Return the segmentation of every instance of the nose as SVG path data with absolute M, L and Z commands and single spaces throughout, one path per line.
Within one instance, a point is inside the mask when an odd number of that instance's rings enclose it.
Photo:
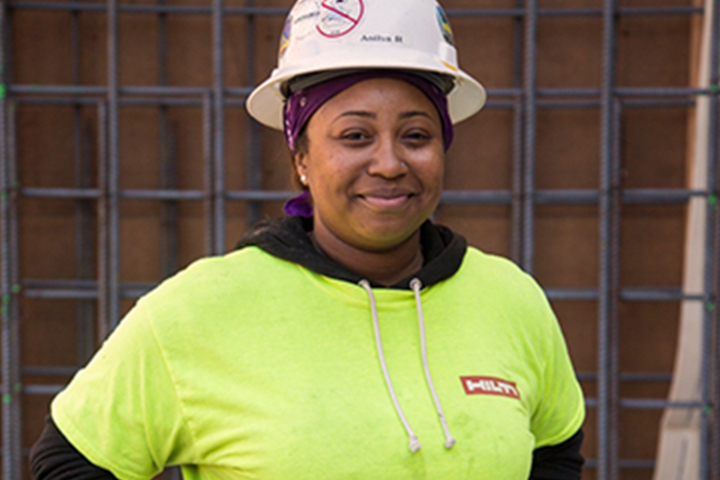
M 398 178 L 406 174 L 408 170 L 408 166 L 403 157 L 402 149 L 398 148 L 393 140 L 389 138 L 379 140 L 377 147 L 373 152 L 368 167 L 368 174 L 390 179 Z

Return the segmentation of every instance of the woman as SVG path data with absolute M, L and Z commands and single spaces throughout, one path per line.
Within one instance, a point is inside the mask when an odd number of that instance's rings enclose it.
M 452 124 L 476 112 L 485 100 L 481 86 L 457 68 L 449 25 L 435 0 L 338 0 L 331 2 L 299 0 L 287 20 L 278 69 L 248 99 L 249 112 L 266 125 L 284 129 L 298 180 L 306 192 L 285 206 L 291 217 L 260 223 L 242 239 L 235 253 L 200 261 L 140 300 L 84 371 L 54 401 L 48 426 L 32 452 L 32 468 L 36 479 L 93 478 L 148 479 L 168 465 L 182 465 L 185 479 L 315 479 L 356 478 L 421 479 L 580 479 L 583 401 L 558 325 L 540 288 L 512 263 L 468 247 L 462 237 L 427 220 L 441 198 L 445 151 L 452 140 Z

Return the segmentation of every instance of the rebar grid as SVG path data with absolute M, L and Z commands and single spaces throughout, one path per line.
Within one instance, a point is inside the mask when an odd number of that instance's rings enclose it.
M 225 108 L 242 106 L 252 87 L 227 87 L 224 80 L 223 19 L 231 15 L 247 17 L 248 39 L 247 84 L 255 83 L 255 16 L 284 16 L 288 9 L 257 7 L 249 0 L 246 7 L 226 7 L 221 0 L 214 0 L 211 7 L 168 5 L 162 0 L 155 5 L 127 5 L 108 0 L 106 4 L 6 1 L 0 9 L 0 65 L 7 67 L 1 72 L 0 119 L 0 211 L 0 256 L 2 308 L 3 479 L 21 479 L 20 395 L 53 395 L 62 385 L 21 385 L 21 373 L 68 376 L 76 367 L 22 367 L 19 355 L 19 297 L 77 299 L 98 302 L 97 337 L 104 338 L 120 320 L 120 299 L 140 297 L 155 284 L 120 282 L 120 200 L 141 199 L 164 202 L 163 244 L 168 250 L 163 262 L 163 276 L 177 269 L 177 234 L 176 207 L 179 202 L 202 201 L 207 225 L 206 253 L 219 254 L 225 251 L 226 202 L 246 202 L 249 225 L 261 217 L 263 203 L 288 199 L 294 192 L 263 190 L 260 127 L 251 120 L 247 126 L 246 190 L 228 190 L 225 183 Z M 711 415 L 710 406 L 718 403 L 720 380 L 711 381 L 711 372 L 717 376 L 718 340 L 718 225 L 717 190 L 718 156 L 718 23 L 720 0 L 714 3 L 712 88 L 660 87 L 616 87 L 616 21 L 624 15 L 692 15 L 704 13 L 700 7 L 619 7 L 614 0 L 606 0 L 603 8 L 539 8 L 537 0 L 518 0 L 514 9 L 448 9 L 450 17 L 515 18 L 515 69 L 511 88 L 489 89 L 489 108 L 511 109 L 513 113 L 513 178 L 511 190 L 444 191 L 443 204 L 506 205 L 512 207 L 512 256 L 528 271 L 533 272 L 536 205 L 595 205 L 599 206 L 600 244 L 600 276 L 597 288 L 549 288 L 549 299 L 598 301 L 598 373 L 579 373 L 580 378 L 598 382 L 598 398 L 586 398 L 587 406 L 598 410 L 598 454 L 587 462 L 601 480 L 619 478 L 620 469 L 652 469 L 654 461 L 620 459 L 617 447 L 619 409 L 699 409 L 703 412 L 701 478 L 718 480 L 720 449 L 717 414 Z M 619 398 L 619 382 L 670 381 L 667 375 L 621 372 L 618 363 L 618 301 L 701 301 L 706 303 L 702 402 Z M 702 294 L 684 294 L 680 288 L 621 288 L 619 278 L 619 248 L 621 209 L 626 204 L 663 205 L 687 203 L 692 196 L 708 198 L 706 251 L 705 290 Z M 709 183 L 706 189 L 623 189 L 620 182 L 620 137 L 623 108 L 689 107 L 698 95 L 711 98 Z M 8 13 L 16 9 L 48 10 L 73 14 L 73 59 L 76 64 L 80 49 L 76 21 L 80 11 L 106 15 L 108 24 L 107 86 L 81 86 L 75 74 L 73 85 L 13 85 L 9 73 Z M 160 34 L 160 77 L 157 86 L 120 87 L 118 80 L 118 13 L 156 14 L 162 32 L 167 14 L 209 15 L 212 19 L 213 83 L 208 87 L 175 87 L 167 85 L 165 35 Z M 15 131 L 14 122 L 18 105 L 74 105 L 78 114 L 83 105 L 97 109 L 99 188 L 90 188 L 86 178 L 87 165 L 82 156 L 83 138 L 78 121 L 75 128 L 77 186 L 73 188 L 18 187 L 16 178 Z M 162 112 L 169 107 L 201 107 L 205 182 L 202 190 L 179 190 L 173 180 L 174 144 L 165 113 L 159 116 L 164 177 L 159 190 L 120 189 L 119 108 L 132 105 L 154 106 Z M 18 198 L 71 199 L 77 202 L 78 238 L 86 244 L 90 235 L 88 201 L 98 203 L 98 279 L 93 280 L 86 274 L 94 259 L 79 254 L 79 278 L 70 280 L 41 280 L 18 277 Z M 588 108 L 601 110 L 600 188 L 596 190 L 543 190 L 535 188 L 535 162 L 537 111 L 544 108 Z M 539 17 L 572 17 L 602 17 L 604 30 L 602 88 L 541 88 L 537 86 L 537 23 Z M 87 328 L 88 303 L 78 309 L 78 321 Z

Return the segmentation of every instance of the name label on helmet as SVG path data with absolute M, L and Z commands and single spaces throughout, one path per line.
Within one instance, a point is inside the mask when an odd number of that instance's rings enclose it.
M 385 35 L 379 34 L 371 35 L 367 35 L 363 34 L 360 39 L 360 42 L 385 43 L 391 44 L 392 43 L 400 44 L 404 43 L 404 39 L 402 35 Z

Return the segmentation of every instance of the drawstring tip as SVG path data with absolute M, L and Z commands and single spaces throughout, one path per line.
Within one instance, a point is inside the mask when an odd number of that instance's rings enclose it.
M 421 449 L 421 445 L 417 436 L 413 434 L 413 435 L 410 436 L 409 443 L 409 449 L 410 449 L 412 453 L 415 453 Z
M 445 443 L 444 445 L 446 449 L 450 449 L 454 446 L 456 442 L 454 438 L 448 438 Z

